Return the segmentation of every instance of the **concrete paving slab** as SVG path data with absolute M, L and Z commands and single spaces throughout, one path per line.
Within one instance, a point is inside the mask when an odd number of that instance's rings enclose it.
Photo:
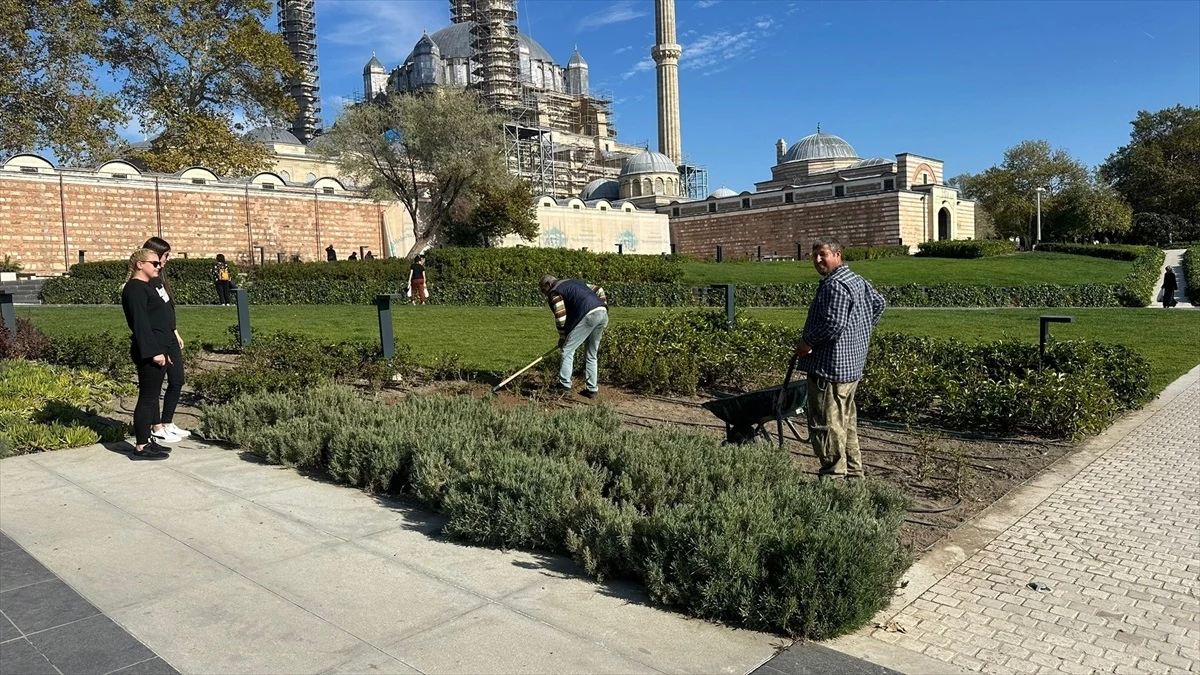
M 112 672 L 107 675 L 179 675 L 177 671 L 160 658 L 156 657 Z
M 339 540 L 331 535 L 299 522 L 281 516 L 263 507 L 241 500 L 236 500 L 206 509 L 194 511 L 168 524 L 161 525 L 163 531 L 219 563 L 238 571 L 244 571 L 295 556 Z
M 68 481 L 33 461 L 32 456 L 19 456 L 5 459 L 0 465 L 0 514 L 5 500 L 21 495 L 49 488 L 60 488 L 71 484 Z
M 426 673 L 507 673 L 514 674 L 537 673 L 563 674 L 568 673 L 653 673 L 658 671 L 645 664 L 625 657 L 598 644 L 575 637 L 536 620 L 495 604 L 489 604 L 464 616 L 395 644 L 383 647 L 384 651 Z
M 59 671 L 55 669 L 37 649 L 26 639 L 22 637 L 16 640 L 0 643 L 0 663 L 4 663 L 6 671 L 22 675 L 60 675 Z
M 421 671 L 415 669 L 375 648 L 365 644 L 356 654 L 346 661 L 327 671 L 323 675 L 360 675 L 367 673 L 374 675 L 420 675 Z
M 89 491 L 97 497 L 146 522 L 169 530 L 173 524 L 194 511 L 207 509 L 239 500 L 238 496 L 216 487 L 193 476 L 174 470 L 165 464 L 157 471 L 141 472 L 132 476 L 117 478 L 100 485 L 89 486 Z
M 67 483 L 60 486 L 6 496 L 0 509 L 0 527 L 18 543 L 30 549 L 30 540 L 51 541 L 90 532 L 112 532 L 118 530 L 128 522 L 130 516 L 80 486 Z
M 402 528 L 428 533 L 440 530 L 444 518 L 430 518 L 428 514 L 389 500 L 383 505 L 379 499 L 360 491 L 309 479 L 305 484 L 252 497 L 251 501 L 322 531 L 347 540 L 356 539 L 387 530 Z
M 248 577 L 313 614 L 372 644 L 387 644 L 432 627 L 486 604 L 486 599 L 422 574 L 380 555 L 347 543 L 323 548 L 248 572 Z
M 43 582 L 53 579 L 53 574 L 47 570 L 35 559 L 24 551 L 17 550 L 0 554 L 0 593 Z
M 789 641 L 761 633 L 735 629 L 653 608 L 644 590 L 634 584 L 620 583 L 597 584 L 586 579 L 548 579 L 502 599 L 502 604 L 582 638 L 593 641 L 663 672 L 678 673 L 748 673 L 770 658 Z
M 264 673 L 319 673 L 345 662 L 362 643 L 358 639 L 275 594 L 240 576 L 231 574 L 217 581 L 191 587 L 173 594 L 158 596 L 140 604 L 112 612 L 113 618 L 154 648 L 163 659 L 185 673 L 259 674 Z
M 356 544 L 402 563 L 440 580 L 495 600 L 548 578 L 559 578 L 580 573 L 567 558 L 547 557 L 519 551 L 503 551 L 464 545 L 411 530 L 398 529 L 382 532 L 356 540 Z
M 11 621 L 0 613 L 0 643 L 1 643 L 21 637 L 21 633 Z
M 173 458 L 160 463 L 171 469 L 194 477 L 243 498 L 249 498 L 267 493 L 310 483 L 310 480 L 300 475 L 293 469 L 287 467 L 267 465 L 247 455 L 243 456 L 236 451 L 224 450 L 196 461 L 175 463 Z
M 57 474 L 72 483 L 80 486 L 101 485 L 114 479 L 134 475 L 141 472 L 162 471 L 158 466 L 161 462 L 136 461 L 130 458 L 127 451 L 111 450 L 102 445 L 94 445 L 86 447 L 36 454 L 27 456 L 34 462 Z

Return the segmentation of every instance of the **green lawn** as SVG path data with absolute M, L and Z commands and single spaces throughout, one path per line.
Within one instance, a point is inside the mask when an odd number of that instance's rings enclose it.
M 1066 254 L 1033 252 L 976 259 L 897 257 L 848 263 L 853 270 L 878 285 L 959 283 L 973 285 L 1020 286 L 1043 284 L 1072 285 L 1094 283 L 1120 283 L 1128 273 L 1132 263 Z M 721 263 L 690 261 L 684 263 L 685 273 L 682 283 L 700 285 L 723 283 L 783 284 L 818 281 L 819 277 L 808 261 L 751 262 L 743 261 Z
M 1156 392 L 1200 362 L 1200 312 L 1122 308 L 1118 309 L 888 310 L 880 324 L 883 330 L 956 338 L 973 342 L 1011 335 L 1035 343 L 1038 337 L 1038 315 L 1063 314 L 1076 317 L 1074 324 L 1054 324 L 1051 334 L 1062 339 L 1092 339 L 1123 344 L 1136 349 L 1151 361 Z M 396 342 L 410 344 L 420 358 L 456 353 L 468 364 L 487 369 L 505 370 L 522 365 L 553 346 L 556 339 L 549 310 L 538 308 L 454 307 L 440 306 L 416 307 L 402 306 L 393 311 Z M 289 330 L 311 334 L 324 339 L 378 339 L 377 313 L 372 306 L 255 306 L 251 308 L 251 321 L 257 331 Z M 47 333 L 89 333 L 107 330 L 123 335 L 127 331 L 121 311 L 114 307 L 19 307 L 16 314 L 27 317 Z M 237 323 L 234 307 L 184 307 L 179 308 L 179 329 L 185 340 L 224 343 L 228 326 Z M 747 314 L 768 321 L 800 325 L 806 312 L 792 309 L 749 309 Z M 612 322 L 651 318 L 664 310 L 652 308 L 614 308 Z

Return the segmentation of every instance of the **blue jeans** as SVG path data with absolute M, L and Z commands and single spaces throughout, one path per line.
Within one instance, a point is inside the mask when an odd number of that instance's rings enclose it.
M 562 349 L 559 377 L 560 386 L 567 389 L 571 388 L 575 352 L 586 339 L 587 345 L 585 355 L 585 386 L 589 391 L 598 392 L 598 351 L 603 333 L 609 322 L 607 309 L 600 309 L 585 316 L 568 335 Z

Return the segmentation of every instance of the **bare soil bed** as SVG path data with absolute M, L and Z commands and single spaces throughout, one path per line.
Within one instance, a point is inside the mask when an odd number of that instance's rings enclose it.
M 859 419 L 859 436 L 868 478 L 889 482 L 913 497 L 913 507 L 900 533 L 905 544 L 917 551 L 927 550 L 947 533 L 1071 450 L 1069 442 L 1049 442 L 1034 438 L 1002 438 L 927 429 L 906 429 Z M 608 405 L 617 410 L 630 430 L 663 427 L 685 428 L 725 438 L 725 424 L 699 405 L 709 397 L 642 396 L 606 386 L 598 403 L 576 395 L 549 395 L 544 388 L 531 386 L 528 380 L 522 389 L 502 391 L 493 398 L 503 409 L 532 404 L 548 411 L 587 405 Z M 458 380 L 396 383 L 374 394 L 387 403 L 414 395 L 453 395 L 492 396 L 490 383 Z M 803 470 L 816 477 L 819 465 L 808 442 L 798 442 L 788 432 L 784 447 Z M 175 421 L 184 428 L 198 428 L 201 412 L 186 387 Z M 235 355 L 206 354 L 192 372 L 233 366 Z M 131 423 L 134 398 L 113 401 L 113 417 Z M 807 434 L 802 416 L 793 420 L 803 438 Z

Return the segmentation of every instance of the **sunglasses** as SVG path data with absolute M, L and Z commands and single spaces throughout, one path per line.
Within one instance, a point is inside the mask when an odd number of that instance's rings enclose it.
M 163 264 L 161 261 L 139 261 L 141 262 L 153 265 L 156 268 L 161 268 Z

